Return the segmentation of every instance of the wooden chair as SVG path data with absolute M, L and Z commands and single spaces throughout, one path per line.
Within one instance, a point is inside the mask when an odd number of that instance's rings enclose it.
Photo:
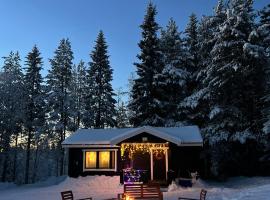
M 74 200 L 74 199 L 72 191 L 63 191 L 62 193 L 61 191 L 62 200 Z M 87 197 L 89 198 L 77 199 L 78 200 L 92 200 L 92 197 Z
M 178 200 L 205 200 L 206 199 L 206 195 L 207 191 L 203 189 L 202 189 L 200 193 L 200 199 L 196 199 L 183 197 L 179 197 Z

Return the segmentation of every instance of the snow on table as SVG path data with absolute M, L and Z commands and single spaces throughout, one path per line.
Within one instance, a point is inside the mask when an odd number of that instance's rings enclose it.
M 76 199 L 86 197 L 92 196 L 94 200 L 98 200 L 116 197 L 118 193 L 123 193 L 123 186 L 119 184 L 120 179 L 119 176 L 110 177 L 108 176 L 89 176 L 87 177 L 72 178 L 66 177 L 51 178 L 47 181 L 29 185 L 19 186 L 15 186 L 14 184 L 0 183 L 0 200 L 56 200 L 61 199 L 60 192 L 67 190 L 72 190 Z M 270 200 L 270 177 L 257 177 L 251 178 L 239 177 L 237 178 L 233 178 L 224 183 L 219 183 L 199 180 L 193 188 L 181 188 L 174 184 L 170 185 L 167 192 L 163 192 L 164 200 L 177 200 L 179 196 L 198 198 L 201 188 L 204 188 L 208 191 L 207 196 L 207 200 L 254 200 L 258 199 L 263 200 Z

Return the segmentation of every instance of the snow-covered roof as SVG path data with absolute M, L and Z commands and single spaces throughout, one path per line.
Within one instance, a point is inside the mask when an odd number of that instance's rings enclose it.
M 144 126 L 137 128 L 122 128 L 100 129 L 79 129 L 73 134 L 63 141 L 62 146 L 66 147 L 74 145 L 108 145 L 113 146 L 127 139 L 137 135 L 144 132 L 148 133 L 152 135 L 173 143 L 179 146 L 183 146 L 187 145 L 192 146 L 202 146 L 203 140 L 198 127 L 196 126 L 171 127 L 158 127 Z

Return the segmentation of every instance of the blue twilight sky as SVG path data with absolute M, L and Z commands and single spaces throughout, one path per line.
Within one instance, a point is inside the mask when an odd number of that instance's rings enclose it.
M 139 52 L 138 43 L 141 37 L 141 31 L 139 27 L 143 20 L 148 0 L 2 0 L 0 6 L 0 22 L 1 26 L 0 37 L 0 57 L 8 55 L 11 50 L 16 51 L 18 50 L 24 63 L 25 57 L 36 43 L 42 54 L 44 64 L 43 76 L 47 75 L 47 71 L 50 67 L 48 59 L 53 57 L 53 53 L 59 43 L 60 39 L 68 37 L 71 42 L 76 64 L 82 59 L 86 62 L 90 61 L 89 53 L 91 52 L 99 30 L 103 29 L 109 48 L 109 52 L 111 65 L 114 71 L 112 84 L 115 89 L 121 87 L 126 88 L 131 72 L 135 72 L 135 68 L 133 64 L 136 60 L 136 56 Z M 167 23 L 170 17 L 173 17 L 179 26 L 179 30 L 184 30 L 188 21 L 188 17 L 193 11 L 200 18 L 203 14 L 207 15 L 212 13 L 213 9 L 218 0 L 151 0 L 157 7 L 158 14 L 157 19 L 160 26 L 164 27 Z M 267 4 L 270 0 L 255 0 L 254 7 L 260 9 Z M 2 57 L 0 60 L 0 67 L 3 63 Z

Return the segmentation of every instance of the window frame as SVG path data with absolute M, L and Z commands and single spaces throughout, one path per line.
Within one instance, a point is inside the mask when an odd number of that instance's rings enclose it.
M 84 149 L 82 150 L 83 152 L 83 172 L 88 171 L 115 171 L 116 173 L 117 169 L 117 153 L 118 149 Z M 109 162 L 114 162 L 114 168 L 86 168 L 86 152 L 97 152 L 96 155 L 97 155 L 96 166 L 97 167 L 99 167 L 99 157 L 98 159 L 99 155 L 99 152 L 110 152 L 110 159 L 111 161 Z M 113 156 L 112 156 L 111 152 L 114 152 L 114 161 L 112 160 Z

